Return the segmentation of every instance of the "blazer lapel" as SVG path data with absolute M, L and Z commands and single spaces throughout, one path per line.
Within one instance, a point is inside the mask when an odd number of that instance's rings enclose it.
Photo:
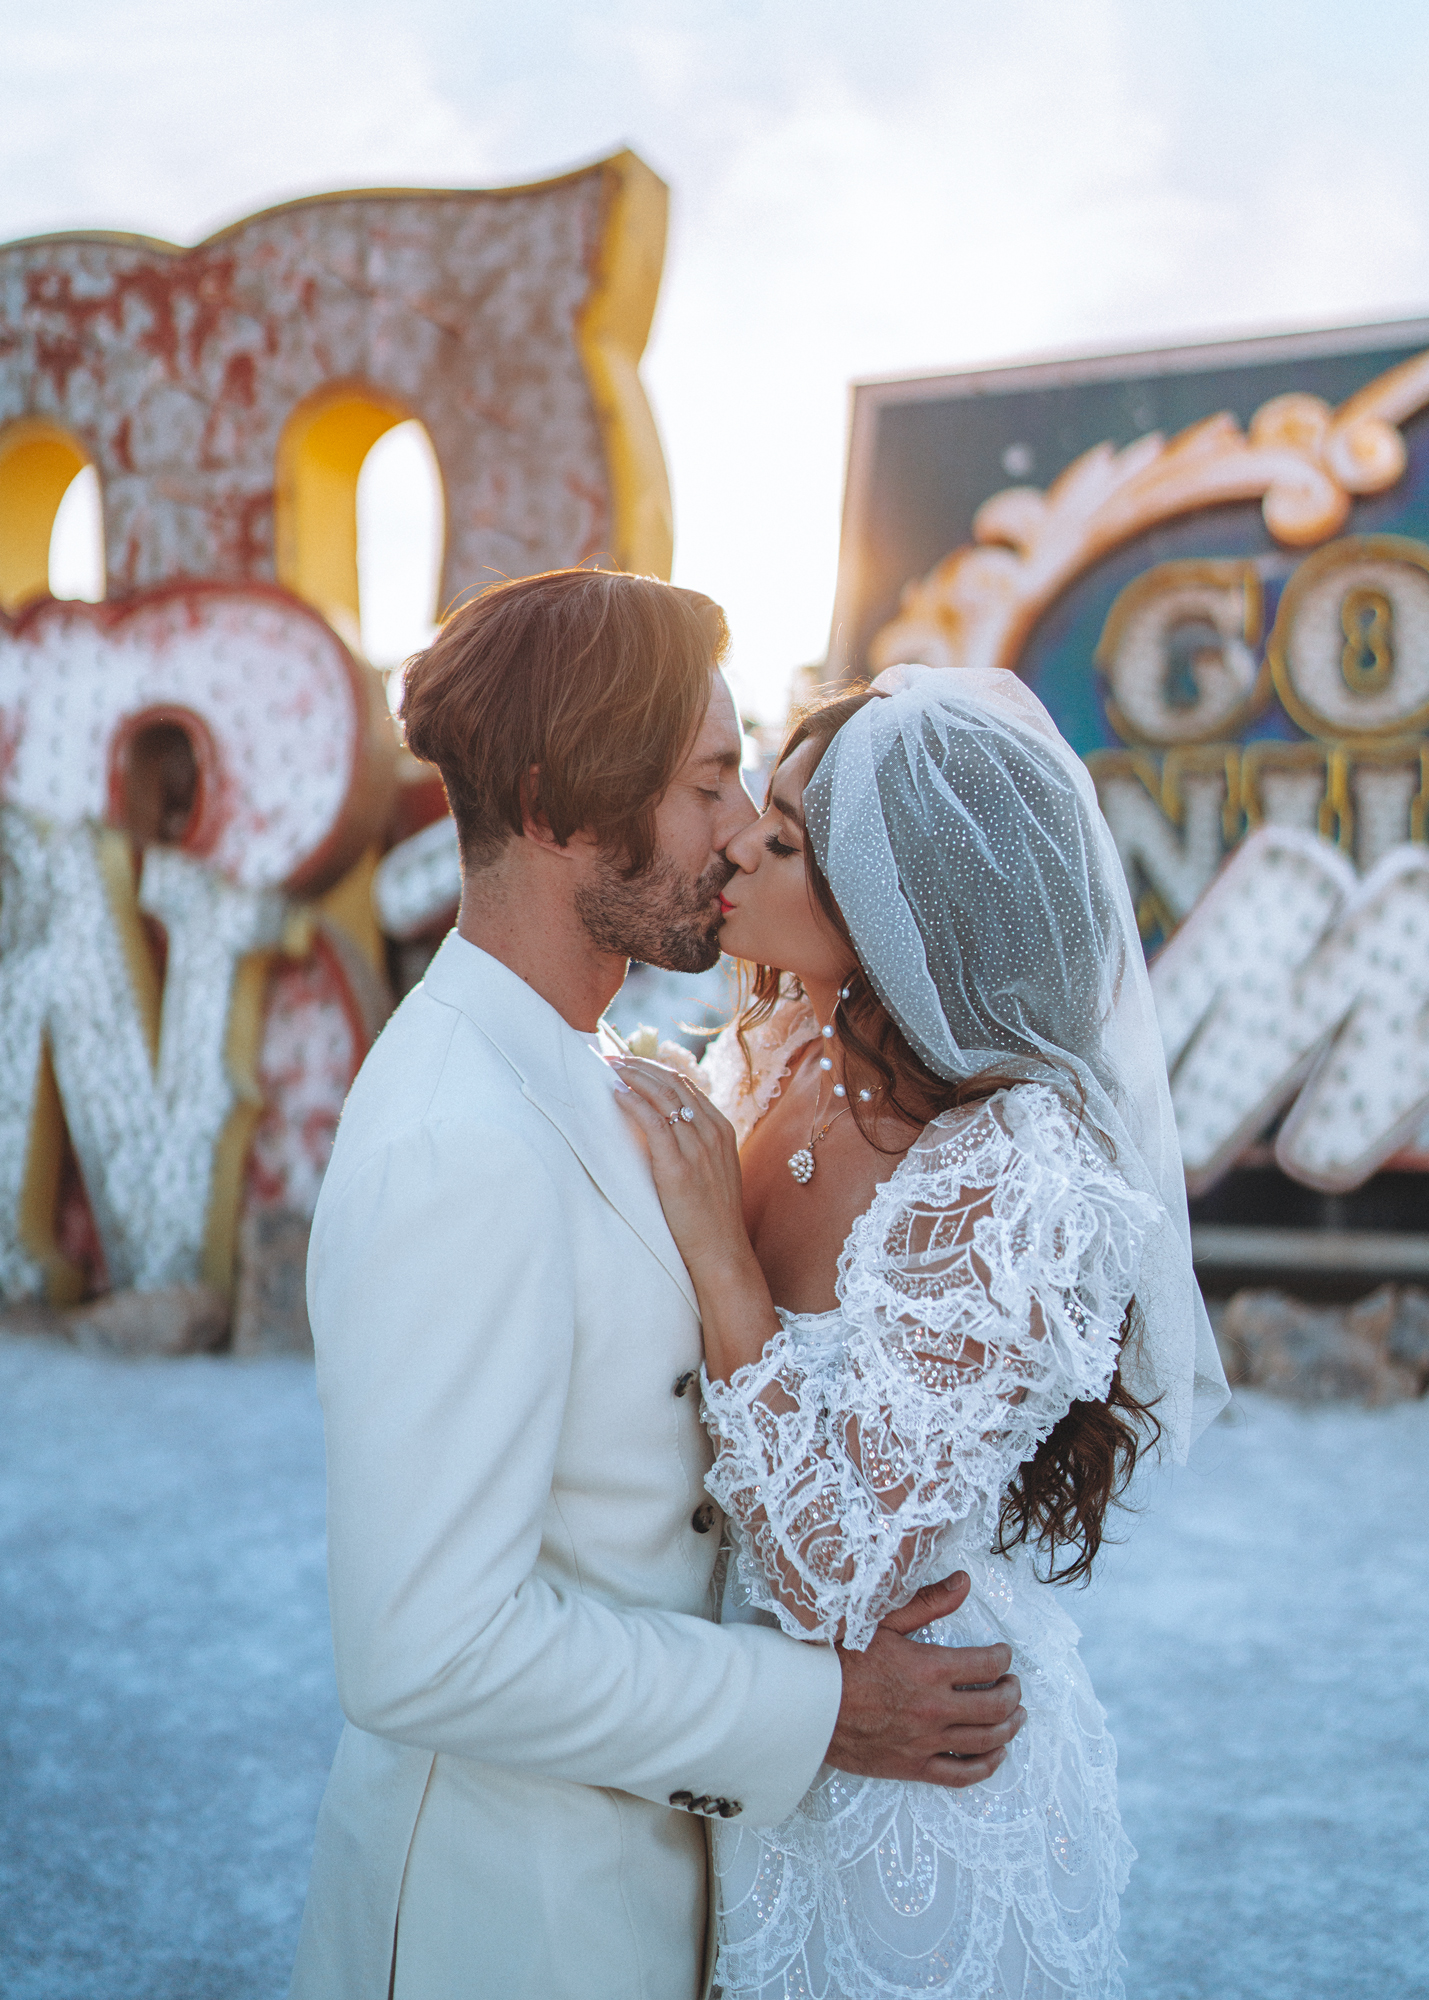
M 504 965 L 454 933 L 447 938 L 429 967 L 422 985 L 435 999 L 458 1008 L 500 1052 L 520 1079 L 524 1096 L 561 1134 L 597 1188 L 666 1271 L 692 1309 L 699 1311 L 691 1280 L 667 1227 L 642 1145 L 615 1103 L 616 1079 L 594 1048 L 595 1037 L 584 1037 L 567 1027 L 553 1008 Z
M 692 1309 L 699 1312 L 692 1281 L 667 1226 L 643 1147 L 616 1104 L 617 1081 L 592 1044 L 565 1047 L 569 1098 L 553 1094 L 535 1078 L 523 1078 L 523 1093 L 561 1133 L 597 1187 L 671 1276 Z

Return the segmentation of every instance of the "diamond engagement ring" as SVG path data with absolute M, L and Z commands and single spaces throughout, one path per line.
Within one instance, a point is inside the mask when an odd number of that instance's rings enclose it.
M 687 1105 L 676 1108 L 668 1113 L 666 1122 L 673 1126 L 682 1120 L 688 1123 L 694 1123 L 695 1112 Z

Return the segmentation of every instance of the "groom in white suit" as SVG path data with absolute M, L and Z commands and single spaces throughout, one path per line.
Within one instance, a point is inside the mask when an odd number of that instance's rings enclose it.
M 598 1045 L 598 1022 L 633 956 L 691 972 L 716 960 L 725 844 L 754 812 L 739 783 L 739 725 L 718 668 L 728 635 L 711 601 L 646 579 L 579 570 L 498 586 L 461 611 L 409 671 L 403 707 L 410 745 L 441 768 L 463 846 L 464 892 L 459 924 L 371 1052 L 348 1101 L 314 1223 L 308 1289 L 327 1439 L 331 1603 L 339 1692 L 348 1720 L 324 1799 L 292 1994 L 306 2000 L 696 2000 L 706 1951 L 706 1819 L 715 1814 L 767 1825 L 788 1815 L 825 1760 L 853 1771 L 963 1785 L 989 1775 L 1021 1719 L 1005 1648 L 955 1654 L 899 1636 L 960 1602 L 962 1585 L 940 1586 L 859 1654 L 798 1642 L 762 1626 L 716 1624 L 721 1517 L 703 1489 L 711 1454 L 699 1420 L 700 1329 L 693 1292 Z

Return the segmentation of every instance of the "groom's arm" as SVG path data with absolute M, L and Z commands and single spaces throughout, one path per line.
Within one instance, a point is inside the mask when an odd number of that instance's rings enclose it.
M 328 1449 L 330 1589 L 339 1689 L 345 1713 L 362 1728 L 423 1747 L 669 1802 L 672 1792 L 739 1801 L 754 1824 L 783 1818 L 808 1786 L 833 1735 L 842 1685 L 835 1653 L 758 1627 L 723 1628 L 670 1611 L 611 1606 L 534 1576 L 567 1400 L 575 1315 L 575 1272 L 560 1229 L 557 1192 L 533 1149 L 509 1133 L 451 1123 L 415 1124 L 325 1191 L 314 1229 L 309 1288 Z

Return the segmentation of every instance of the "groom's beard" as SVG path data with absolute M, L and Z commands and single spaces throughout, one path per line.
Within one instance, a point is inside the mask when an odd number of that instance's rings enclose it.
M 682 875 L 671 860 L 658 858 L 636 876 L 627 879 L 614 862 L 603 862 L 597 877 L 577 891 L 575 909 L 593 942 L 603 951 L 674 971 L 696 974 L 712 967 L 719 958 L 720 893 L 737 871 L 730 863 L 718 859 L 693 882 Z

